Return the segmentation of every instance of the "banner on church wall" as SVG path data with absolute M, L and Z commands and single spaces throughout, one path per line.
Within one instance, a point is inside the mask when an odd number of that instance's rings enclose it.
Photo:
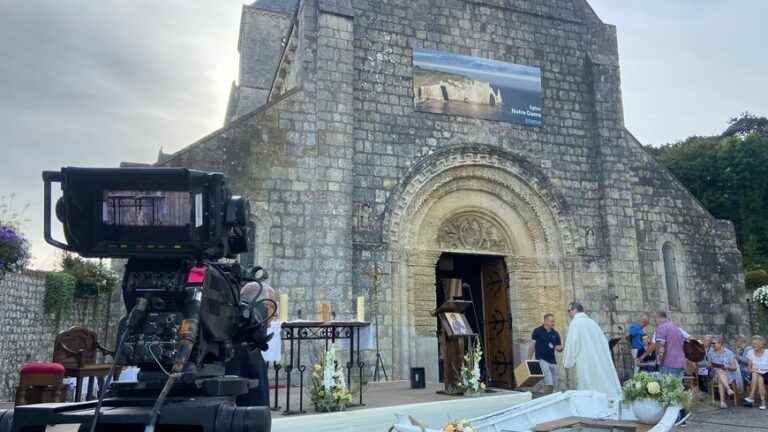
M 416 110 L 426 112 L 457 115 L 535 126 L 542 125 L 542 99 L 541 72 L 539 68 L 438 51 L 422 49 L 413 49 L 414 89 L 414 101 Z

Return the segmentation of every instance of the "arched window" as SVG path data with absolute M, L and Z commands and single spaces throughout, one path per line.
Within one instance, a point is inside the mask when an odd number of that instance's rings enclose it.
M 664 265 L 664 274 L 669 306 L 673 309 L 680 309 L 680 293 L 678 281 L 677 263 L 677 259 L 674 246 L 668 242 L 662 246 L 662 253 Z

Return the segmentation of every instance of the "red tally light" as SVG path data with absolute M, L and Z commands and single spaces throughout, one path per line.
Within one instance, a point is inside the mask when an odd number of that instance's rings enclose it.
M 205 267 L 192 267 L 189 271 L 187 279 L 187 284 L 200 284 L 204 281 L 205 271 Z

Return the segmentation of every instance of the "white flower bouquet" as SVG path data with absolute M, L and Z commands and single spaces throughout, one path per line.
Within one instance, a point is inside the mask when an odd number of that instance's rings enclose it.
M 764 285 L 756 289 L 753 294 L 753 300 L 757 303 L 761 304 L 765 307 L 768 307 L 768 285 Z
M 311 378 L 311 388 L 310 395 L 316 411 L 322 412 L 339 411 L 344 410 L 351 402 L 352 396 L 344 381 L 343 371 L 336 361 L 335 346 L 331 345 L 325 353 L 321 362 L 314 365 Z
M 470 347 L 463 359 L 463 363 L 460 372 L 460 382 L 458 383 L 458 387 L 465 392 L 474 393 L 484 393 L 486 386 L 481 380 L 480 369 L 480 363 L 483 353 L 479 339 L 476 339 L 475 344 Z

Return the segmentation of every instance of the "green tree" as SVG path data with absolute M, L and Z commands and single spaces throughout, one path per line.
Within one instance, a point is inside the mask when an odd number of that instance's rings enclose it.
M 734 221 L 739 246 L 744 255 L 745 266 L 749 269 L 768 268 L 768 228 L 766 224 L 768 217 L 768 144 L 768 119 L 746 113 L 730 121 L 730 126 L 722 135 L 709 137 L 694 136 L 684 141 L 649 149 L 650 153 L 663 165 L 671 171 L 715 217 Z

